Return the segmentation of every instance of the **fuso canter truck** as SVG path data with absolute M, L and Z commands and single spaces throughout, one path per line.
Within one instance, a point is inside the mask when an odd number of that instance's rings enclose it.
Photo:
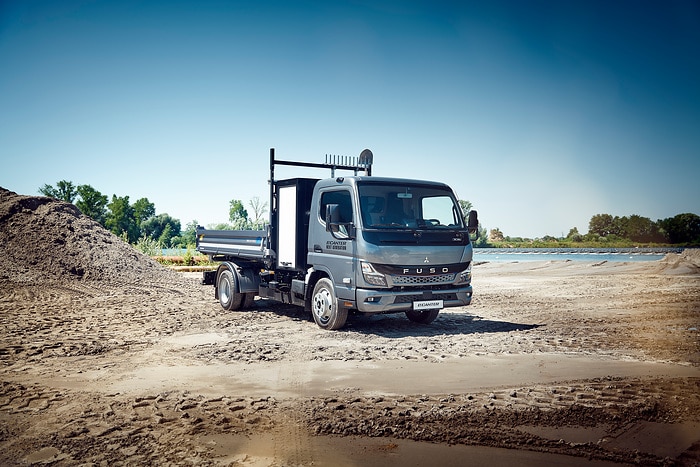
M 404 312 L 410 321 L 430 324 L 443 308 L 469 305 L 471 301 L 472 244 L 469 236 L 477 231 L 478 221 L 476 211 L 471 211 L 466 223 L 453 190 L 444 183 L 372 176 L 373 153 L 366 149 L 358 157 L 326 156 L 325 164 L 276 160 L 273 147 L 270 151 L 269 223 L 264 231 L 210 230 L 197 226 L 197 250 L 220 264 L 216 270 L 204 272 L 203 284 L 213 285 L 215 296 L 226 311 L 250 308 L 255 297 L 269 298 L 305 308 L 321 328 L 332 330 L 344 327 L 349 313 L 367 315 Z M 297 178 L 274 180 L 275 165 L 331 169 L 331 179 Z M 335 176 L 338 170 L 353 171 L 351 176 Z

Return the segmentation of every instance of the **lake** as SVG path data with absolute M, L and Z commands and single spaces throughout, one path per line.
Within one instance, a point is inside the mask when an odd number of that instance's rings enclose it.
M 474 248 L 474 262 L 502 262 L 564 260 L 585 261 L 649 261 L 660 260 L 668 253 L 681 253 L 684 248 Z

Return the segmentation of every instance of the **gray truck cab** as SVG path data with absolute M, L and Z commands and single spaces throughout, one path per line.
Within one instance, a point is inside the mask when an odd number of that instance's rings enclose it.
M 316 184 L 310 210 L 307 262 L 313 273 L 321 273 L 331 281 L 338 309 L 343 307 L 367 314 L 405 312 L 411 320 L 425 323 L 432 322 L 441 308 L 469 305 L 472 296 L 471 277 L 472 248 L 469 233 L 453 191 L 446 184 L 418 180 L 357 176 L 321 180 Z M 334 310 L 312 307 L 313 314 L 328 318 Z

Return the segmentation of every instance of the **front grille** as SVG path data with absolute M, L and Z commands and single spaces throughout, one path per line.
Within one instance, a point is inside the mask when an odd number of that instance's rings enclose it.
M 428 275 L 424 276 L 418 275 L 399 275 L 391 276 L 391 280 L 394 285 L 412 285 L 431 284 L 450 283 L 454 281 L 455 277 L 455 273 L 448 273 L 450 274 L 434 275 Z
M 399 295 L 395 297 L 394 303 L 411 303 L 417 301 L 426 300 L 423 294 L 412 294 L 408 295 Z M 438 294 L 434 293 L 430 296 L 429 300 L 435 300 L 452 301 L 457 300 L 457 293 L 444 293 Z

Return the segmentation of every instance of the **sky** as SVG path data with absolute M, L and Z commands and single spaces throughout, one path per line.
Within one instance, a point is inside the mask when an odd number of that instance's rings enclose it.
M 586 234 L 592 215 L 643 216 L 654 221 L 689 212 L 700 215 L 700 0 L 465 1 L 211 1 L 0 0 L 0 186 L 24 195 L 37 195 L 39 187 L 62 180 L 89 185 L 108 196 L 128 196 L 131 202 L 144 197 L 184 225 L 196 220 L 201 226 L 228 221 L 229 200 L 268 199 L 269 150 L 274 146 L 278 159 L 323 162 L 326 154 L 356 156 L 367 147 L 374 153 L 373 175 L 443 181 L 478 211 L 482 226 L 513 237 L 566 236 L 573 227 Z M 276 178 L 330 176 L 327 170 L 277 167 Z

